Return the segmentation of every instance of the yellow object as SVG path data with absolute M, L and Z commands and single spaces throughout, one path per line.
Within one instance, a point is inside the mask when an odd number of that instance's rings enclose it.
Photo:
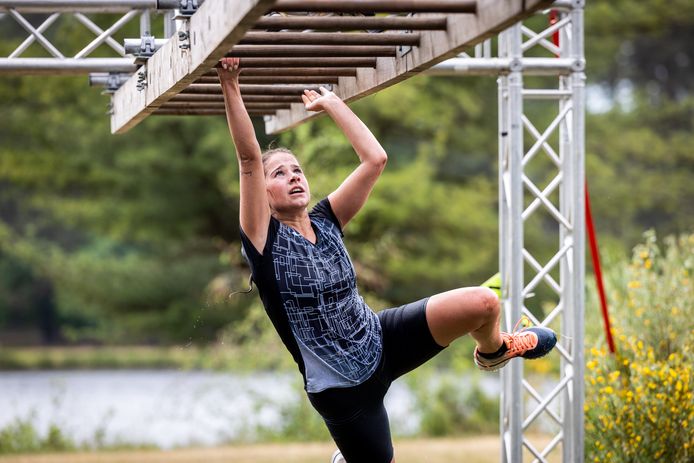
M 497 273 L 480 285 L 483 287 L 487 287 L 493 290 L 497 294 L 500 299 L 501 297 L 501 278 L 500 273 Z

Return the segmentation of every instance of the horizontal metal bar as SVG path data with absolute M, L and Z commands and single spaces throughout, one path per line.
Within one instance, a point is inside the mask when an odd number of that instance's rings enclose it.
M 326 76 L 330 77 L 341 76 L 347 76 L 356 77 L 357 73 L 357 68 L 342 68 L 338 67 L 332 68 L 250 68 L 242 67 L 241 78 L 248 77 L 261 77 L 284 76 Z M 209 77 L 215 77 L 218 75 L 216 70 L 212 70 L 205 73 L 204 76 Z
M 560 58 L 524 58 L 517 60 L 513 60 L 506 58 L 452 58 L 434 66 L 425 72 L 430 75 L 496 75 L 511 72 L 511 66 L 527 75 L 563 75 L 571 73 L 576 65 L 576 61 L 572 59 Z
M 343 0 L 339 1 L 331 0 L 279 0 L 271 7 L 271 11 L 284 12 L 325 12 L 358 13 L 399 12 L 406 12 L 433 13 L 437 12 L 446 13 L 475 13 L 477 9 L 477 0 Z
M 322 32 L 256 32 L 250 31 L 238 43 L 242 45 L 254 44 L 292 45 L 397 45 L 418 46 L 420 42 L 420 35 L 415 33 L 358 33 Z
M 70 12 L 93 13 L 101 12 L 105 13 L 126 12 L 133 9 L 144 10 L 150 10 L 163 9 L 170 10 L 180 8 L 180 2 L 176 0 L 65 0 L 0 0 L 0 11 L 5 11 L 11 9 L 21 12 L 32 13 Z
M 301 67 L 360 67 L 375 68 L 377 64 L 377 58 L 373 57 L 335 57 L 331 58 L 319 57 L 309 59 L 305 57 L 285 57 L 277 58 L 274 57 L 270 58 L 241 58 L 241 67 L 244 69 L 249 68 L 288 67 L 292 68 Z
M 317 76 L 246 76 L 242 75 L 238 78 L 240 83 L 244 84 L 337 84 L 339 80 L 339 77 Z M 219 78 L 212 76 L 202 76 L 194 82 L 196 83 L 219 84 Z
M 562 90 L 550 89 L 546 90 L 536 89 L 528 89 L 522 91 L 523 97 L 527 99 L 548 100 L 555 100 L 560 99 L 571 98 L 573 94 L 571 90 Z
M 302 101 L 299 95 L 242 95 L 243 103 L 268 102 L 268 103 L 279 102 L 298 103 Z M 174 102 L 224 102 L 224 98 L 222 94 L 179 94 L 172 97 L 169 101 Z
M 232 48 L 230 52 L 225 55 L 229 57 L 340 57 L 396 57 L 396 47 L 392 46 L 345 46 L 315 45 L 311 46 L 297 45 L 298 46 L 288 45 L 271 46 L 261 45 L 239 45 Z
M 273 16 L 260 18 L 254 25 L 254 29 L 287 29 L 302 30 L 306 29 L 346 31 L 359 30 L 445 30 L 447 26 L 447 20 L 445 16 L 437 17 L 346 17 L 332 16 L 292 17 Z
M 25 75 L 43 75 L 47 74 L 58 75 L 77 75 L 88 74 L 92 72 L 110 72 L 133 73 L 138 69 L 132 58 L 83 58 L 79 59 L 67 58 L 63 59 L 55 58 L 0 58 L 0 74 Z

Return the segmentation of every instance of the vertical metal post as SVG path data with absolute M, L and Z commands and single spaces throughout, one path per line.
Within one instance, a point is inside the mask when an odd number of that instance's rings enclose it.
M 584 341 L 585 265 L 585 198 L 584 194 L 585 182 L 585 93 L 584 53 L 583 40 L 584 35 L 583 24 L 583 0 L 574 0 L 574 5 L 570 12 L 571 24 L 570 56 L 576 64 L 570 76 L 573 109 L 570 129 L 572 134 L 571 152 L 573 187 L 571 192 L 573 200 L 573 249 L 572 258 L 574 266 L 571 282 L 571 297 L 573 304 L 571 310 L 571 323 L 568 330 L 572 340 L 573 348 L 571 352 L 573 357 L 573 397 L 571 397 L 571 409 L 566 416 L 570 416 L 571 452 L 565 461 L 584 461 Z
M 520 24 L 516 24 L 503 33 L 503 41 L 500 37 L 500 56 L 511 60 L 511 67 L 507 75 L 500 77 L 500 120 L 503 142 L 500 146 L 501 175 L 500 190 L 501 218 L 503 234 L 501 238 L 501 257 L 503 320 L 506 331 L 510 331 L 515 323 L 520 318 L 523 301 L 523 262 L 522 258 L 523 242 L 523 200 L 522 172 L 523 150 L 522 99 L 523 79 L 521 62 L 521 33 Z M 522 457 L 522 432 L 521 425 L 523 413 L 522 390 L 523 365 L 521 361 L 515 360 L 509 363 L 501 373 L 503 391 L 501 401 L 501 408 L 503 416 L 501 424 L 502 441 L 502 462 L 520 462 Z
M 574 0 L 560 4 L 561 16 L 565 26 L 560 28 L 560 51 L 546 39 L 548 33 L 536 33 L 520 23 L 499 35 L 499 58 L 507 59 L 511 66 L 499 78 L 499 155 L 500 259 L 504 329 L 510 331 L 523 314 L 541 325 L 558 324 L 559 341 L 556 352 L 550 358 L 560 361 L 559 378 L 549 378 L 537 389 L 524 377 L 522 361 L 513 361 L 502 370 L 501 425 L 503 463 L 523 463 L 524 453 L 530 452 L 534 462 L 547 463 L 548 455 L 561 444 L 562 461 L 566 463 L 582 462 L 584 457 L 583 404 L 584 397 L 583 370 L 585 240 L 584 185 L 584 113 L 583 0 Z M 524 88 L 523 71 L 533 60 L 522 56 L 530 44 L 544 47 L 572 66 L 557 72 L 558 88 Z M 543 221 L 555 219 L 558 225 L 557 240 L 557 249 L 547 262 L 540 263 L 524 245 L 525 220 L 539 212 L 544 212 Z M 529 115 L 524 114 L 523 98 L 557 100 L 557 114 L 544 132 L 533 125 Z M 544 282 L 558 297 L 557 304 L 544 319 L 538 319 L 524 306 L 525 298 Z M 534 184 L 529 172 L 542 151 L 557 168 L 556 176 L 543 188 Z M 538 448 L 525 433 L 541 416 L 550 420 L 539 423 L 541 429 L 551 425 L 560 427 L 546 446 Z M 531 136 L 532 146 L 526 154 L 523 141 L 525 128 Z M 557 154 L 551 146 L 551 133 L 559 133 Z M 558 204 L 554 207 L 551 194 L 558 188 Z M 559 268 L 559 282 L 555 281 L 551 272 Z M 526 282 L 524 270 L 531 270 Z M 523 34 L 531 38 L 523 44 Z

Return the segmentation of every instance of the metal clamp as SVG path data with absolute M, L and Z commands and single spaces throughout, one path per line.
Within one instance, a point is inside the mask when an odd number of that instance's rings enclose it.
M 146 88 L 148 84 L 147 81 L 147 74 L 146 69 L 143 68 L 143 69 L 138 72 L 137 84 L 136 87 L 138 91 L 142 91 Z
M 179 31 L 178 34 L 179 44 L 179 48 L 183 50 L 186 50 L 191 48 L 190 39 L 189 33 L 184 31 Z
M 180 6 L 176 15 L 176 19 L 186 19 L 193 15 L 197 10 L 199 6 L 198 0 L 180 0 Z

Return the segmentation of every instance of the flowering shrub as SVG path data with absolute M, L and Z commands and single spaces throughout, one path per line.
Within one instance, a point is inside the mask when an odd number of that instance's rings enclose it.
M 694 235 L 668 239 L 665 253 L 660 252 L 653 232 L 646 233 L 646 243 L 635 248 L 631 265 L 610 270 L 612 274 L 611 317 L 618 355 L 609 354 L 606 347 L 591 347 L 586 356 L 586 462 L 644 462 L 659 461 L 674 463 L 694 462 L 694 374 L 692 365 L 694 337 L 694 290 L 690 279 L 694 263 Z

